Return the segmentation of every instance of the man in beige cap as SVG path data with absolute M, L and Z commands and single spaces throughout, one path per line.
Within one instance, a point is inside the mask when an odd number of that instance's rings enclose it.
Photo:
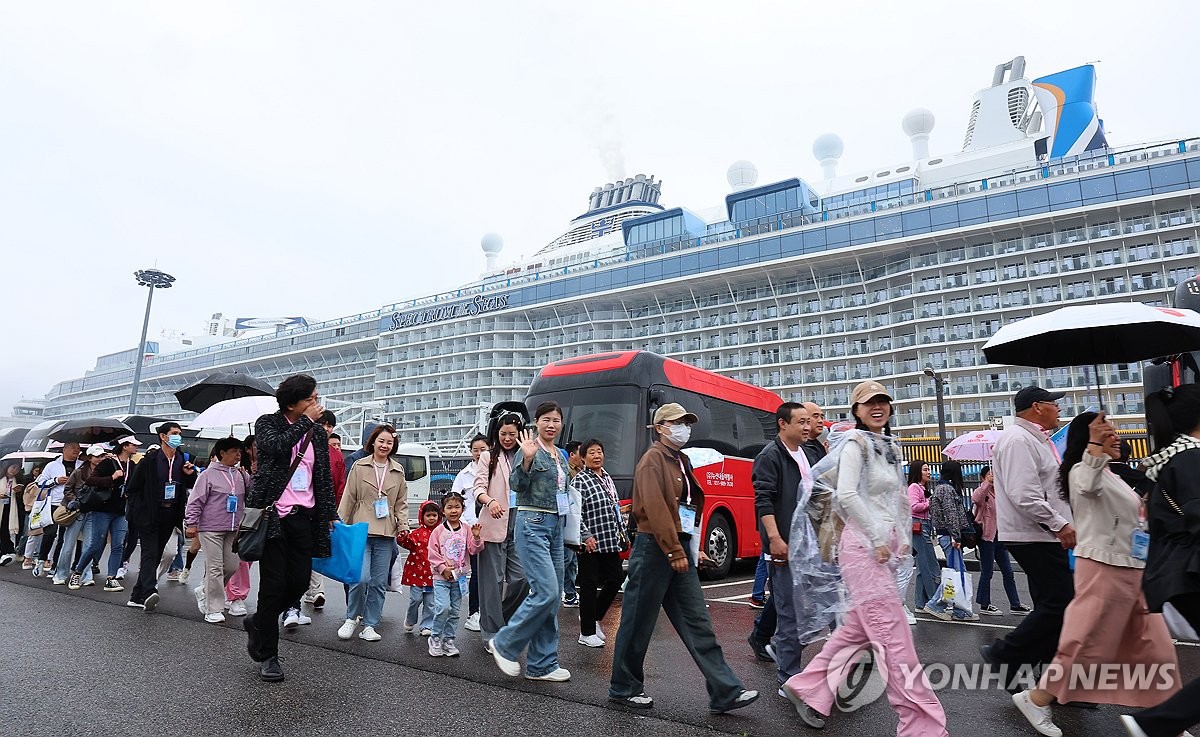
M 704 494 L 681 447 L 687 444 L 698 418 L 674 402 L 657 409 L 651 426 L 658 439 L 640 460 L 634 475 L 631 517 L 636 530 L 630 555 L 628 577 L 622 603 L 621 623 L 617 633 L 609 695 L 610 701 L 641 709 L 653 707 L 653 699 L 644 692 L 644 661 L 660 610 L 664 609 L 706 679 L 711 713 L 720 714 L 748 705 L 758 697 L 758 692 L 747 690 L 728 665 L 715 638 L 697 573 L 697 563 L 709 560 L 702 551 L 697 562 L 690 553 L 694 535 L 700 535 Z

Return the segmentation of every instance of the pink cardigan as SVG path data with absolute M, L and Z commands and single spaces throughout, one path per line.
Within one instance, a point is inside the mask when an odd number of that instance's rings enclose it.
M 929 520 L 929 500 L 926 496 L 924 486 L 918 483 L 909 484 L 908 493 L 912 516 L 918 519 L 925 520 Z
M 997 522 L 995 489 L 989 482 L 983 481 L 972 493 L 972 500 L 974 507 L 974 516 L 982 527 L 982 541 L 994 542 L 997 537 Z

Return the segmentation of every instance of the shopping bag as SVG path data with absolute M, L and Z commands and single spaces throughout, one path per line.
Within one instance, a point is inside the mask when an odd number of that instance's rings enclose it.
M 971 576 L 966 570 L 965 563 L 960 550 L 952 548 L 947 558 L 947 566 L 941 570 L 941 600 L 955 608 L 967 611 L 972 611 L 973 586 Z
M 351 585 L 361 582 L 369 526 L 367 522 L 360 522 L 353 525 L 346 525 L 339 521 L 335 521 L 331 533 L 331 556 L 327 558 L 313 558 L 313 570 L 329 578 Z
M 31 530 L 44 528 L 54 524 L 52 516 L 52 512 L 49 495 L 41 498 L 35 499 L 29 518 L 29 527 Z
M 395 593 L 402 593 L 404 589 L 402 582 L 405 559 L 403 555 L 396 555 L 393 561 L 390 569 L 389 578 L 386 590 Z

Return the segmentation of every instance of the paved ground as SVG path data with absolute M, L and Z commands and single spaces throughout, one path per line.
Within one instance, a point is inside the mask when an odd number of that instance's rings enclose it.
M 744 643 L 755 613 L 746 606 L 751 569 L 739 565 L 732 580 L 707 584 L 710 612 L 730 662 L 749 687 L 763 691 L 761 701 L 733 715 L 708 716 L 703 682 L 665 618 L 661 618 L 647 665 L 647 689 L 658 701 L 650 713 L 629 712 L 605 702 L 612 649 L 592 650 L 577 644 L 575 610 L 562 610 L 561 661 L 575 675 L 569 684 L 543 684 L 502 676 L 473 633 L 460 633 L 461 658 L 430 658 L 422 637 L 403 634 L 400 627 L 407 596 L 389 594 L 380 643 L 340 642 L 334 634 L 343 617 L 340 584 L 329 585 L 330 604 L 281 646 L 287 678 L 283 684 L 263 684 L 244 651 L 244 635 L 236 618 L 219 627 L 203 623 L 188 586 L 164 583 L 159 611 L 151 615 L 124 606 L 128 593 L 106 593 L 94 586 L 74 593 L 11 565 L 0 570 L 0 679 L 10 686 L 0 698 L 0 735 L 54 734 L 209 735 L 380 734 L 463 735 L 643 734 L 675 737 L 711 732 L 762 736 L 805 734 L 787 703 L 774 694 L 774 669 L 755 660 Z M 962 737 L 1033 734 L 1002 691 L 976 692 L 947 687 L 939 692 L 948 714 L 950 734 Z M 1013 616 L 960 625 L 923 619 L 913 629 L 924 663 L 976 663 L 976 647 L 1017 623 Z M 895 717 L 882 698 L 853 713 L 835 713 L 826 732 L 877 737 L 894 734 Z M 1122 735 L 1114 707 L 1089 710 L 1058 708 L 1055 716 L 1067 735 Z M 1178 649 L 1185 678 L 1200 676 L 1200 651 L 1182 644 Z M 620 613 L 613 612 L 605 628 L 615 633 Z

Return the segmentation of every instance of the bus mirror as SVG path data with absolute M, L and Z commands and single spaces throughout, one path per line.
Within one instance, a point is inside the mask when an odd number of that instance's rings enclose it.
M 649 389 L 649 402 L 651 408 L 656 408 L 666 403 L 666 393 L 661 389 Z

